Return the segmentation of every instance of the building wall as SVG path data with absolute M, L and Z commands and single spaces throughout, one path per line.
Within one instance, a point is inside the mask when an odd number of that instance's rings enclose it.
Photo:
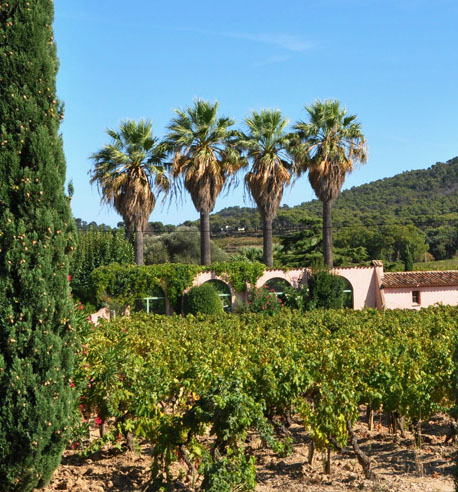
M 377 296 L 377 292 L 379 289 L 376 273 L 376 268 L 372 267 L 351 267 L 347 268 L 335 268 L 331 270 L 331 273 L 343 277 L 349 281 L 353 289 L 353 309 L 360 310 L 369 307 L 374 308 L 378 307 Z
M 454 286 L 455 287 L 426 287 L 411 289 L 384 289 L 386 308 L 389 309 L 418 309 L 436 304 L 450 305 L 454 306 L 458 305 L 458 287 Z M 420 291 L 420 304 L 414 304 L 412 301 L 412 291 Z
M 383 275 L 383 265 L 381 264 L 369 267 L 359 267 L 337 268 L 332 269 L 331 273 L 341 276 L 349 281 L 353 289 L 353 308 L 359 310 L 367 307 L 381 309 L 418 309 L 439 303 L 446 305 L 458 306 L 458 286 L 448 287 L 427 287 L 412 289 L 381 289 L 381 283 Z M 281 278 L 289 282 L 293 287 L 297 288 L 306 282 L 311 273 L 310 269 L 305 268 L 287 271 L 277 270 L 268 270 L 258 279 L 256 287 L 260 287 L 273 278 Z M 212 272 L 204 272 L 197 275 L 193 282 L 195 286 L 211 279 L 224 280 Z M 238 296 L 246 302 L 246 293 L 237 293 L 229 283 L 233 304 Z M 421 295 L 420 305 L 415 305 L 412 301 L 412 290 L 419 290 Z
M 350 267 L 346 268 L 333 268 L 330 273 L 343 277 L 349 281 L 353 290 L 353 308 L 359 310 L 368 307 L 376 308 L 381 306 L 378 300 L 379 284 L 376 273 L 377 271 L 375 267 Z M 281 278 L 289 282 L 293 287 L 298 288 L 301 284 L 305 284 L 308 278 L 311 274 L 311 270 L 305 268 L 286 271 L 278 270 L 266 270 L 262 277 L 258 278 L 257 287 L 263 286 L 266 282 L 274 278 Z

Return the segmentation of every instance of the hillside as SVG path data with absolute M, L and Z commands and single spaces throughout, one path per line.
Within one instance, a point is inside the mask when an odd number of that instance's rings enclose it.
M 333 220 L 336 227 L 352 225 L 413 224 L 422 230 L 432 227 L 454 224 L 458 223 L 458 156 L 444 163 L 437 163 L 426 170 L 417 170 L 406 172 L 343 191 L 335 203 L 333 209 Z M 226 229 L 237 231 L 239 227 L 248 230 L 258 229 L 262 226 L 256 208 L 243 207 L 228 207 L 211 216 L 212 231 L 216 233 Z M 321 202 L 314 200 L 294 207 L 282 206 L 274 222 L 277 231 L 301 226 L 310 219 L 320 219 L 322 212 Z

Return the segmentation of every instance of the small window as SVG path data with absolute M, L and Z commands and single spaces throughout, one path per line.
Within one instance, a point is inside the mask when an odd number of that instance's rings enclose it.
M 412 291 L 412 303 L 415 304 L 419 305 L 421 304 L 420 291 Z

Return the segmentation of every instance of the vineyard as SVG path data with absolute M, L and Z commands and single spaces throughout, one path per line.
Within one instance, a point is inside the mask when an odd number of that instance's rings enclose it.
M 367 428 L 372 429 L 374 410 L 390 425 L 393 440 L 411 428 L 417 447 L 422 443 L 422 426 L 438 411 L 454 417 L 455 389 L 455 349 L 458 332 L 458 308 L 437 307 L 419 311 L 313 311 L 305 315 L 284 309 L 274 316 L 255 314 L 189 317 L 134 315 L 88 329 L 81 351 L 78 373 L 70 384 L 81 394 L 74 427 L 73 447 L 86 457 L 107 446 L 134 449 L 146 441 L 151 447 L 152 490 L 166 489 L 171 484 L 186 483 L 190 490 L 214 491 L 250 491 L 256 487 L 256 459 L 249 444 L 254 437 L 280 460 L 288 456 L 295 442 L 294 421 L 304 427 L 308 449 L 304 464 L 311 463 L 318 457 L 323 460 L 325 471 L 332 476 L 331 455 L 350 448 L 367 480 L 376 479 L 369 457 L 360 446 L 361 428 L 355 425 L 363 407 L 367 412 Z M 89 439 L 90 423 L 99 426 L 100 437 Z

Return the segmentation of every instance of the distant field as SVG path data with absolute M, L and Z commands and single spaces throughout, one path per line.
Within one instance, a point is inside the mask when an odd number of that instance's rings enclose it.
M 246 247 L 262 247 L 263 243 L 263 239 L 262 236 L 226 236 L 228 237 L 216 238 L 211 240 L 219 247 L 228 253 L 236 253 L 239 248 Z
M 414 263 L 414 270 L 426 271 L 443 270 L 458 270 L 458 257 L 453 259 L 444 260 L 425 262 Z

